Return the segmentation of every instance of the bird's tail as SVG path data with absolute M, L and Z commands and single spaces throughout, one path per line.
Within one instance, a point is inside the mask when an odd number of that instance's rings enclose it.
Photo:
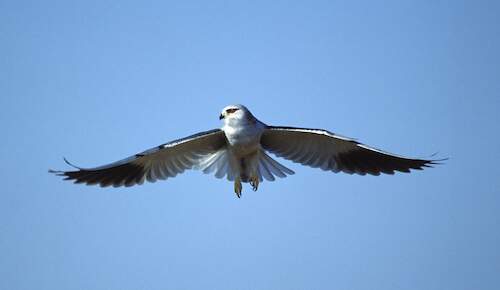
M 280 178 L 284 178 L 288 175 L 293 175 L 295 172 L 279 163 L 273 159 L 263 150 L 261 150 L 260 154 L 258 168 L 259 178 L 262 182 L 263 178 L 269 181 L 274 181 L 276 176 Z
M 247 182 L 248 175 L 249 177 L 251 172 L 240 172 L 240 169 L 237 164 L 231 161 L 230 153 L 225 148 L 212 154 L 206 156 L 200 160 L 199 164 L 194 167 L 194 169 L 198 169 L 203 171 L 203 173 L 208 174 L 213 173 L 218 178 L 222 178 L 227 177 L 228 180 L 233 181 L 239 176 L 245 175 L 244 182 Z M 259 158 L 257 163 L 254 168 L 257 170 L 260 181 L 264 179 L 271 181 L 275 181 L 275 176 L 282 178 L 294 174 L 294 171 L 284 166 L 273 159 L 262 149 L 259 154 Z

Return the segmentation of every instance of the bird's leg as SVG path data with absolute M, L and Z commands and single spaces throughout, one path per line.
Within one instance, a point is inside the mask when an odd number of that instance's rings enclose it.
M 253 191 L 257 191 L 259 184 L 260 181 L 258 175 L 252 175 L 252 177 L 250 179 L 250 183 L 252 187 Z
M 234 190 L 235 192 L 237 197 L 239 198 L 241 197 L 242 187 L 241 179 L 239 176 L 235 178 L 234 185 Z

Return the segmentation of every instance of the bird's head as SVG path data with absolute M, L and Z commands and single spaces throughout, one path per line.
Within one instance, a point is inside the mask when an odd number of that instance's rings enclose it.
M 222 111 L 219 117 L 219 119 L 224 120 L 224 122 L 237 121 L 249 121 L 255 119 L 248 109 L 245 106 L 237 104 L 239 105 L 230 105 L 225 107 Z

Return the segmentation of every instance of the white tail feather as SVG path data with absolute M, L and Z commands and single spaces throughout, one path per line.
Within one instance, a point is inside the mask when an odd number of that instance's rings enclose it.
M 230 160 L 229 152 L 225 149 L 206 156 L 202 158 L 198 165 L 192 168 L 201 170 L 206 174 L 214 173 L 216 178 L 223 178 L 226 176 L 227 180 L 234 181 L 236 176 L 241 174 L 236 166 L 233 165 Z M 277 162 L 268 155 L 262 150 L 260 151 L 257 169 L 258 176 L 260 181 L 266 180 L 269 181 L 274 181 L 276 177 L 283 178 L 294 173 L 295 172 Z
M 294 171 L 282 165 L 273 159 L 262 150 L 260 153 L 259 166 L 259 175 L 262 175 L 266 180 L 271 181 L 275 180 L 274 176 L 282 178 L 286 177 L 288 175 L 293 175 Z

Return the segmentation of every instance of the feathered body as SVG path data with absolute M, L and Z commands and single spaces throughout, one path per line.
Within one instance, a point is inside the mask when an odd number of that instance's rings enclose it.
M 263 176 L 269 180 L 274 180 L 273 173 L 281 177 L 285 177 L 287 173 L 293 175 L 293 171 L 281 165 L 269 157 L 265 152 L 261 146 L 260 141 L 262 135 L 268 126 L 256 119 L 246 107 L 242 105 L 232 105 L 224 108 L 221 114 L 224 124 L 222 129 L 227 140 L 227 148 L 224 149 L 228 159 L 230 172 L 227 179 L 235 181 L 235 191 L 239 197 L 241 193 L 241 182 L 250 182 L 254 190 L 257 190 L 259 182 L 263 180 Z M 235 176 L 234 180 L 231 176 Z
M 259 121 L 244 107 L 240 107 L 240 109 L 232 114 L 223 118 L 224 122 L 223 130 L 228 142 L 228 152 L 231 157 L 232 168 L 237 171 L 236 175 L 239 175 L 242 182 L 248 182 L 251 175 L 258 175 L 258 163 L 261 149 L 260 142 L 260 138 L 266 127 L 263 123 Z M 225 108 L 226 111 L 231 108 Z

